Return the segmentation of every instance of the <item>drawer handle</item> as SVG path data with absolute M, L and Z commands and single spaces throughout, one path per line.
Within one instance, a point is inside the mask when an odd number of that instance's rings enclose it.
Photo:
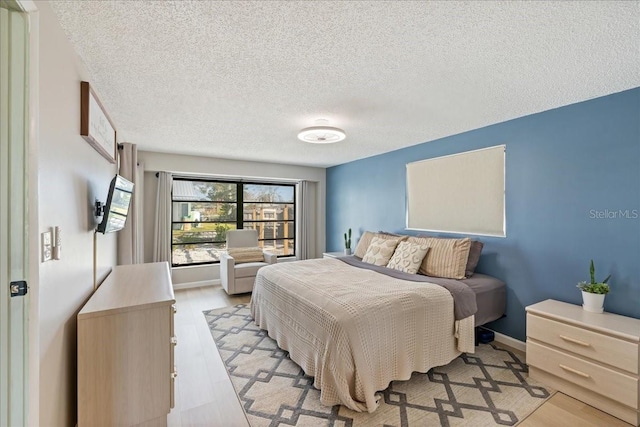
M 172 345 L 177 346 L 177 337 L 173 336 L 172 338 L 171 336 L 171 344 L 174 344 Z
M 171 378 L 173 379 L 177 378 L 178 375 L 177 370 L 173 370 L 175 371 L 171 373 Z
M 563 335 L 559 335 L 561 339 L 576 344 L 587 347 L 590 347 L 591 345 L 592 344 L 582 341 L 572 338 Z
M 177 313 L 177 308 L 175 304 L 173 304 L 171 305 L 172 309 L 172 310 L 174 314 Z
M 558 364 L 560 365 L 558 366 L 567 371 L 575 374 L 585 378 L 590 378 L 590 375 L 585 373 L 569 367 L 562 364 Z

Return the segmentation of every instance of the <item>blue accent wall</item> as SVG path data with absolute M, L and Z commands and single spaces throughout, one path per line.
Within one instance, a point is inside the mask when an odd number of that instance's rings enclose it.
M 611 273 L 611 291 L 605 299 L 605 311 L 640 318 L 640 87 L 619 93 L 567 106 L 337 166 L 327 169 L 327 251 L 337 251 L 343 248 L 342 234 L 349 228 L 353 229 L 355 243 L 364 230 L 418 234 L 405 231 L 405 165 L 409 162 L 502 144 L 506 144 L 506 238 L 479 237 L 485 244 L 478 271 L 500 278 L 507 283 L 507 316 L 487 326 L 524 342 L 526 334 L 525 306 L 550 298 L 577 304 L 582 304 L 580 291 L 576 287 L 577 282 L 589 279 L 589 261 L 594 258 L 597 279 L 601 280 Z

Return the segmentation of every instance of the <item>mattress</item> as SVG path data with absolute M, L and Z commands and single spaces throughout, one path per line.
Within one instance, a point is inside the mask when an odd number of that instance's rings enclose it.
M 492 321 L 496 320 L 503 316 L 506 310 L 506 284 L 502 281 L 494 277 L 487 275 L 476 273 L 468 279 L 462 279 L 458 281 L 468 286 L 476 294 L 476 300 L 477 310 L 475 314 L 475 326 L 480 326 Z M 445 279 L 429 277 L 429 281 L 438 284 L 452 279 Z
M 476 295 L 477 311 L 475 315 L 475 326 L 480 326 L 500 318 L 506 313 L 506 284 L 502 281 L 494 277 L 482 274 L 476 273 L 468 279 L 459 280 L 466 284 L 473 290 Z

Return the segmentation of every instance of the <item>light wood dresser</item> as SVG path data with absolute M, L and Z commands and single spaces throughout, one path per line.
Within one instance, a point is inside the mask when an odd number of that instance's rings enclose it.
M 153 425 L 166 426 L 166 416 L 173 406 L 175 373 L 174 364 L 174 321 L 175 301 L 168 263 L 150 263 L 115 267 L 77 315 L 78 361 L 78 427 Z
M 636 426 L 640 425 L 639 398 L 640 390 L 639 372 L 640 320 L 610 313 L 595 314 L 585 311 L 579 306 L 553 300 L 547 300 L 527 307 L 527 331 L 526 356 L 530 377 Z

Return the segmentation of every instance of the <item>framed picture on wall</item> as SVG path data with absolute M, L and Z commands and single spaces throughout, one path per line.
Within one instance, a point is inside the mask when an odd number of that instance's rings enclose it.
M 97 151 L 111 163 L 115 163 L 117 154 L 116 150 L 117 146 L 116 141 L 116 131 L 113 124 L 97 96 L 88 82 L 81 81 L 81 120 L 80 133 L 83 138 Z

